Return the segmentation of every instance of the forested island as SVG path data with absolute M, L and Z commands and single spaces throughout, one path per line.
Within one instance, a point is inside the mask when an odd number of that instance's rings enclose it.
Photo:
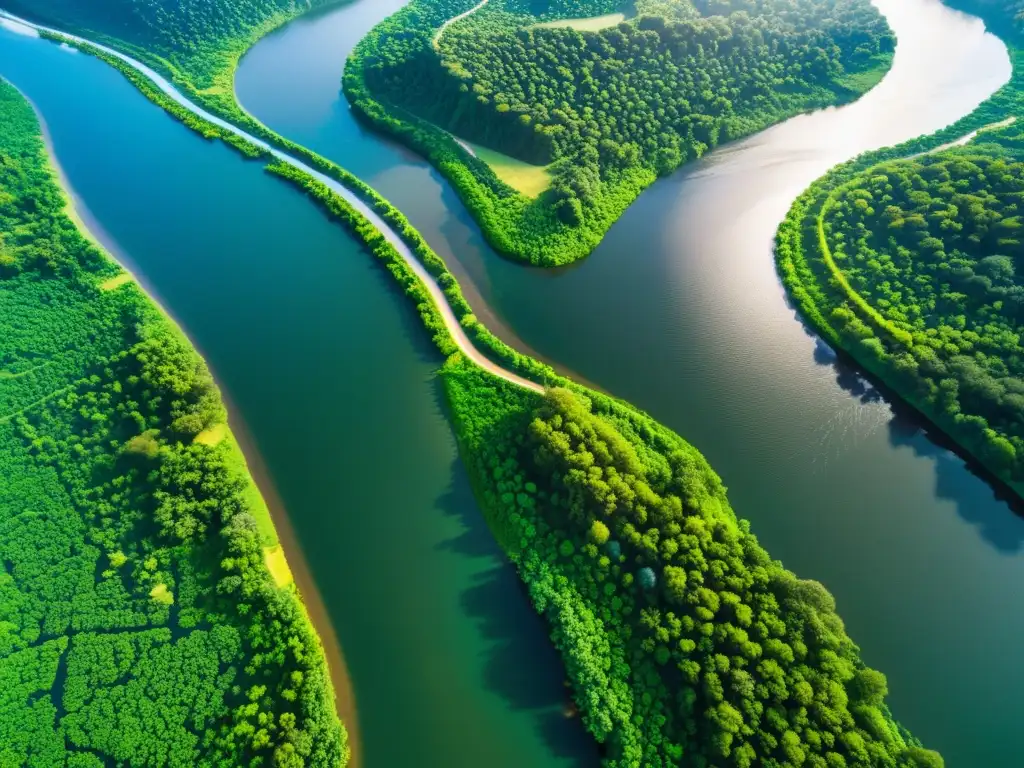
M 895 43 L 886 22 L 868 0 L 756 0 L 552 0 L 538 3 L 512 0 L 416 0 L 377 26 L 359 45 L 346 66 L 343 88 L 352 104 L 369 122 L 421 153 L 448 178 L 496 251 L 545 267 L 571 262 L 588 254 L 637 195 L 653 181 L 724 142 L 751 134 L 798 112 L 854 99 L 875 84 L 888 68 Z
M 0 565 L 0 764 L 12 766 L 211 766 L 215 765 L 340 766 L 349 755 L 320 645 L 291 581 L 271 519 L 226 422 L 225 408 L 207 368 L 181 332 L 116 264 L 76 227 L 46 152 L 33 109 L 12 86 L 0 80 Z
M 489 524 L 550 626 L 586 726 L 602 746 L 605 764 L 614 768 L 744 766 L 939 768 L 944 762 L 903 729 L 885 706 L 886 677 L 864 665 L 824 586 L 795 577 L 763 550 L 745 522 L 731 510 L 722 482 L 695 448 L 630 405 L 582 387 L 508 348 L 476 320 L 453 275 L 406 219 L 371 189 L 348 178 L 440 285 L 462 329 L 493 361 L 545 386 L 543 393 L 514 385 L 475 366 L 461 353 L 435 301 L 394 245 L 346 200 L 300 167 L 277 161 L 267 168 L 300 188 L 353 232 L 385 264 L 417 308 L 444 359 L 442 376 L 462 455 Z M 159 482 L 164 474 L 136 472 L 112 487 L 102 510 L 154 508 L 154 528 L 116 542 L 128 564 L 153 550 L 168 551 L 166 568 L 156 559 L 159 581 L 135 576 L 122 587 L 158 606 L 166 603 L 174 643 L 184 604 L 247 638 L 254 631 L 261 642 L 289 642 L 284 633 L 256 633 L 261 615 L 242 578 L 264 576 L 256 595 L 276 595 L 298 610 L 295 594 L 269 588 L 258 535 L 239 496 L 201 496 L 213 486 L 174 476 L 175 462 L 167 470 L 170 488 L 191 494 L 179 503 L 164 488 L 134 491 L 134 482 Z M 37 431 L 15 437 L 41 455 L 95 451 L 109 473 L 130 462 L 197 456 L 213 461 L 231 445 L 208 439 L 224 416 L 204 417 L 215 391 L 190 348 L 164 324 L 163 335 L 148 329 L 161 318 L 149 307 L 149 322 L 116 326 L 122 334 L 110 350 L 135 367 L 122 383 L 116 367 L 89 369 L 89 388 L 112 380 L 109 403 L 123 405 L 135 429 L 129 434 L 102 423 L 102 443 L 51 436 L 22 414 Z M 310 670 L 253 688 L 237 684 L 245 703 L 234 710 L 235 682 L 227 682 L 222 699 L 230 712 L 200 749 L 279 749 L 291 760 L 287 746 L 258 737 L 292 738 L 276 713 L 296 702 L 296 686 L 327 683 L 305 654 Z M 301 711 L 320 716 L 295 743 L 333 765 L 342 762 L 343 742 L 324 700 Z M 86 286 L 104 302 L 139 296 L 133 307 L 148 306 L 132 286 L 109 283 L 119 273 L 92 250 L 95 278 Z M 169 349 L 191 361 L 198 388 L 195 414 L 173 368 L 158 352 Z M 223 132 L 181 107 L 175 108 L 131 73 L 144 92 L 203 135 L 225 137 Z M 220 552 L 230 537 L 212 537 L 216 529 L 248 531 L 247 570 L 234 552 Z M 260 647 L 259 663 L 285 673 L 294 656 Z M 230 571 L 192 569 L 197 586 L 183 588 L 182 564 L 194 550 L 194 560 Z M 346 178 L 345 171 L 305 150 L 301 156 L 329 175 Z M 70 419 L 93 426 L 90 409 L 74 399 Z M 238 137 L 229 143 L 250 158 L 265 156 Z M 44 413 L 62 412 L 63 394 L 38 405 Z M 228 764 L 248 764 L 248 753 L 223 753 Z M 39 328 L 59 327 L 63 321 L 43 316 Z M 126 510 L 123 531 L 142 521 Z M 242 666 L 245 676 L 263 670 L 254 661 Z M 102 572 L 123 573 L 110 556 Z M 160 375 L 144 373 L 157 358 Z M 220 740 L 237 731 L 240 741 Z
M 1010 44 L 1014 65 L 1012 81 L 969 117 L 939 134 L 861 158 L 836 169 L 813 185 L 794 206 L 779 233 L 778 259 L 783 279 L 804 315 L 832 343 L 840 347 L 930 419 L 994 475 L 1020 493 L 1024 479 L 1024 292 L 1024 250 L 1021 218 L 1024 213 L 1024 91 L 1022 87 L 1022 5 L 1014 0 L 962 1 L 963 8 L 980 16 Z M 962 136 L 972 138 L 964 146 L 954 146 Z

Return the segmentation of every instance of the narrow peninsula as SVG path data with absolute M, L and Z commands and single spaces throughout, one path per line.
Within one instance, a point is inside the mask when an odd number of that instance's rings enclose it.
M 449 180 L 493 247 L 505 256 L 543 266 L 563 265 L 588 255 L 643 188 L 720 144 L 751 134 L 798 113 L 855 99 L 879 81 L 890 65 L 895 40 L 882 15 L 866 0 L 823 3 L 812 0 L 554 0 L 539 2 L 516 0 L 415 0 L 372 30 L 352 54 L 345 71 L 344 90 L 355 109 L 367 122 L 423 155 Z

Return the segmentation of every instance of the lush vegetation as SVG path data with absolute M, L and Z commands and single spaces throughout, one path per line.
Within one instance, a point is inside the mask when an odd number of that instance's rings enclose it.
M 462 452 L 493 530 L 522 576 L 537 607 L 550 622 L 587 727 L 604 746 L 609 766 L 890 766 L 916 768 L 942 766 L 941 757 L 919 745 L 895 723 L 884 704 L 885 678 L 862 664 L 823 586 L 794 578 L 760 548 L 748 527 L 731 512 L 721 482 L 694 448 L 632 407 L 579 387 L 500 343 L 475 319 L 451 273 L 401 214 L 365 185 L 306 149 L 289 147 L 298 156 L 356 190 L 404 240 L 438 282 L 468 335 L 495 360 L 553 388 L 544 396 L 515 387 L 468 364 L 459 353 L 422 284 L 390 242 L 341 197 L 303 171 L 280 162 L 267 169 L 294 184 L 345 225 L 387 266 L 415 305 L 447 362 L 442 370 Z M 167 103 L 141 79 L 128 73 L 146 93 L 200 133 L 226 138 L 223 132 Z M 263 155 L 242 139 L 229 142 L 250 158 Z
M 0 85 L 0 556 L 0 765 L 67 766 L 339 766 L 347 761 L 346 735 L 339 724 L 321 647 L 293 587 L 277 587 L 265 565 L 265 550 L 274 551 L 273 529 L 229 430 L 220 396 L 202 360 L 173 325 L 69 219 L 31 108 L 9 84 Z
M 550 622 L 588 728 L 605 747 L 607 766 L 738 766 L 837 768 L 843 766 L 941 767 L 942 758 L 912 741 L 893 720 L 885 706 L 885 675 L 864 666 L 835 611 L 834 600 L 820 583 L 797 579 L 762 549 L 745 522 L 736 520 L 720 480 L 694 448 L 649 418 L 609 398 L 575 388 L 551 388 L 544 396 L 514 387 L 453 358 L 443 371 L 463 453 L 491 524 L 527 584 L 536 607 Z
M 206 0 L 12 0 L 1 0 L 0 7 L 27 18 L 116 47 L 172 76 L 176 83 L 198 97 L 227 108 L 234 106 L 233 81 L 235 67 L 243 52 L 265 34 L 310 9 L 328 5 L 339 0 L 234 0 L 225 3 Z
M 883 19 L 866 0 L 821 3 L 811 0 L 643 0 L 628 7 L 619 0 L 534 1 L 495 0 L 438 32 L 444 21 L 475 6 L 474 0 L 417 0 L 376 27 L 358 46 L 345 69 L 344 90 L 361 115 L 427 156 L 451 181 L 498 251 L 544 265 L 565 263 L 587 254 L 626 207 L 650 182 L 725 141 L 749 134 L 797 112 L 849 99 L 869 88 L 886 68 L 894 41 Z M 486 163 L 467 154 L 453 135 L 536 165 L 550 165 L 551 188 L 537 197 L 523 195 L 500 179 Z M 597 32 L 536 22 L 608 13 L 635 9 L 636 17 Z
M 388 268 L 416 306 L 440 351 L 449 358 L 442 371 L 463 454 L 493 530 L 529 587 L 533 601 L 550 622 L 588 728 L 606 747 L 608 766 L 728 765 L 895 766 L 914 768 L 942 766 L 941 758 L 903 732 L 884 706 L 885 676 L 864 666 L 835 613 L 833 600 L 820 584 L 800 581 L 770 559 L 730 510 L 721 483 L 696 450 L 629 406 L 579 387 L 497 341 L 474 317 L 452 275 L 400 213 L 378 197 L 374 207 L 401 236 L 441 285 L 451 306 L 474 342 L 507 367 L 555 387 L 544 397 L 504 382 L 470 365 L 460 354 L 422 285 L 391 243 L 341 197 L 291 164 L 273 163 L 268 170 L 296 184 L 331 215 L 346 224 Z
M 1024 105 L 1020 47 L 1015 48 L 1013 80 L 973 115 L 937 136 L 911 142 L 908 146 L 871 154 L 832 171 L 799 199 L 779 233 L 778 258 L 783 278 L 805 315 L 831 342 L 845 350 L 939 426 L 1000 479 L 1020 489 L 1024 476 L 1024 361 L 1021 337 L 1024 321 L 1024 250 L 1021 237 L 1021 217 L 1024 213 Z M 967 2 L 964 9 L 976 12 L 1019 47 L 1020 3 Z M 949 147 L 950 139 L 980 131 L 966 147 Z

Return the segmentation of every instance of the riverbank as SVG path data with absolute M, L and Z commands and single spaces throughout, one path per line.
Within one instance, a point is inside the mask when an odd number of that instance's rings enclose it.
M 429 328 L 440 335 L 439 344 L 449 354 L 458 348 L 477 365 L 512 383 L 539 391 L 554 373 L 546 366 L 509 349 L 476 320 L 451 273 L 400 212 L 367 185 L 329 161 L 259 125 L 259 139 L 228 120 L 206 112 L 181 95 L 167 80 L 149 67 L 116 50 L 6 14 L 11 20 L 35 29 L 59 43 L 70 44 L 107 62 L 127 76 L 149 99 L 207 139 L 219 138 L 250 160 L 278 160 L 268 168 L 324 202 L 332 201 L 332 211 L 391 266 L 407 292 L 429 294 L 429 301 L 417 305 Z M 286 147 L 313 163 L 312 167 L 277 147 Z M 471 334 L 488 353 L 481 352 L 467 334 Z M 509 371 L 496 364 L 496 360 L 512 367 Z M 377 244 L 374 231 L 384 238 Z
M 391 269 L 407 266 L 402 260 L 396 258 L 395 246 L 370 226 L 367 219 L 357 219 L 359 215 L 355 208 L 339 195 L 333 192 L 324 179 L 302 174 L 292 163 L 280 162 L 270 168 L 275 172 L 301 182 L 302 186 L 327 209 L 347 222 L 378 255 L 386 255 Z M 602 414 L 613 420 L 622 420 L 622 424 L 632 431 L 662 435 L 658 440 L 667 440 L 669 445 L 678 448 L 684 446 L 689 458 L 701 471 L 716 494 L 722 493 L 720 483 L 697 452 L 632 408 L 613 399 L 586 391 L 567 381 L 566 385 L 589 397 Z M 578 700 L 589 703 L 584 708 L 592 729 L 601 741 L 611 735 L 616 741 L 616 750 L 624 748 L 622 741 L 634 740 L 639 732 L 621 718 L 622 711 L 618 708 L 614 716 L 618 726 L 610 730 L 594 724 L 605 718 L 605 710 L 593 704 L 591 693 L 594 681 L 588 677 L 586 671 L 573 664 L 571 671 Z M 548 583 L 545 579 L 535 580 L 531 576 L 530 580 L 534 587 L 533 595 L 540 611 L 545 601 L 567 599 L 576 600 L 571 592 L 563 593 L 557 584 Z M 453 344 L 446 324 L 430 325 L 430 321 L 437 318 L 438 305 L 430 312 L 420 303 L 419 308 L 442 351 L 450 354 L 459 348 Z M 516 390 L 535 398 L 541 388 L 537 385 L 525 386 L 512 376 L 504 376 L 497 382 L 503 385 L 514 384 Z M 575 658 L 580 649 L 575 642 L 559 645 L 568 660 Z M 518 553 L 510 550 L 509 555 L 526 556 L 524 578 L 531 574 L 532 555 L 520 549 Z M 479 367 L 473 367 L 474 375 L 483 377 L 487 382 L 483 389 L 487 389 L 495 383 L 487 378 L 489 374 Z M 442 298 L 457 294 L 458 286 L 451 277 L 451 284 L 446 284 Z M 431 258 L 440 261 L 420 239 L 421 246 L 417 253 L 422 252 L 425 260 Z M 651 736 L 650 743 L 639 747 L 645 755 L 661 741 Z M 560 617 L 547 613 L 548 617 L 563 631 L 568 628 Z M 638 753 L 634 754 L 634 747 L 625 747 L 631 766 L 636 763 Z M 460 358 L 456 356 L 450 359 L 447 368 L 451 371 L 458 366 Z M 725 513 L 722 524 L 735 525 L 735 520 L 730 513 Z M 616 681 L 616 687 L 628 686 L 629 675 Z M 461 423 L 465 425 L 470 412 L 463 409 L 460 414 Z M 896 745 L 901 753 L 909 747 L 900 740 Z M 529 367 L 532 361 L 512 360 L 525 367 Z M 590 642 L 593 638 L 579 638 L 579 642 Z M 411 238 L 414 233 L 405 232 L 406 238 Z M 515 519 L 509 519 L 508 523 L 515 525 Z M 453 404 L 459 403 L 458 399 L 452 399 Z M 445 284 L 448 280 L 441 279 L 440 283 Z M 670 744 L 666 749 L 673 751 Z M 628 588 L 630 582 L 624 582 Z M 422 290 L 423 282 L 418 287 Z
M 441 362 L 410 304 L 358 242 L 288 185 L 264 177 L 262 168 L 187 131 L 146 100 L 119 73 L 93 57 L 69 55 L 55 45 L 0 33 L 0 69 L 35 97 L 53 125 L 55 142 L 77 192 L 159 288 L 172 310 L 192 332 L 240 409 L 281 494 L 343 645 L 357 694 L 364 765 L 414 765 L 425 757 L 454 768 L 504 764 L 559 768 L 592 764 L 595 750 L 577 721 L 562 718 L 564 669 L 540 621 L 479 515 L 445 411 L 437 367 Z
M 687 171 L 650 187 L 589 259 L 561 271 L 525 269 L 489 251 L 455 194 L 432 167 L 356 121 L 335 87 L 350 49 L 397 5 L 363 2 L 311 22 L 298 22 L 260 44 L 242 63 L 237 88 L 245 107 L 270 127 L 347 167 L 400 208 L 457 276 L 476 313 L 519 350 L 537 349 L 565 373 L 569 368 L 638 405 L 699 447 L 722 476 L 732 500 L 772 555 L 800 574 L 818 579 L 833 591 L 849 631 L 873 665 L 887 672 L 894 710 L 921 739 L 943 751 L 948 765 L 1015 766 L 1022 745 L 1013 724 L 1021 708 L 998 706 L 1019 686 L 1020 676 L 999 660 L 1013 657 L 1022 622 L 1000 607 L 1013 601 L 1012 587 L 1023 580 L 1019 520 L 953 454 L 929 440 L 904 408 L 895 408 L 854 368 L 828 354 L 797 319 L 778 280 L 770 243 L 793 200 L 828 168 L 861 152 L 928 134 L 970 112 L 1010 76 L 1005 47 L 972 19 L 929 0 L 879 2 L 900 40 L 893 70 L 880 86 L 854 105 L 801 117 L 704 158 Z
M 874 336 L 893 349 L 912 351 L 925 337 L 897 326 L 852 287 L 833 258 L 825 220 L 836 197 L 885 163 L 909 161 L 966 146 L 974 139 L 1009 127 L 1024 116 L 1024 49 L 1012 49 L 1013 72 L 1009 83 L 969 115 L 942 130 L 887 149 L 868 153 L 837 167 L 818 180 L 795 202 L 776 235 L 776 259 L 782 280 L 805 321 L 834 347 L 840 349 L 887 389 L 895 393 L 955 447 L 956 452 L 978 467 L 982 475 L 998 490 L 1019 502 L 1024 496 L 1024 481 L 1008 470 L 1004 459 L 996 457 L 999 437 L 994 434 L 979 435 L 931 400 L 921 397 L 915 377 L 896 376 L 886 356 L 873 355 L 862 343 L 843 330 L 842 311 L 852 311 Z
M 718 147 L 751 136 L 797 115 L 854 101 L 875 86 L 891 67 L 892 53 L 883 47 L 862 63 L 845 62 L 850 72 L 827 82 L 805 82 L 798 77 L 799 87 L 774 89 L 771 103 L 729 105 L 728 119 L 717 120 L 699 114 L 691 123 L 689 101 L 683 107 L 661 92 L 659 115 L 678 108 L 686 118 L 688 137 L 653 151 L 649 135 L 642 158 L 639 144 L 646 133 L 632 124 L 636 137 L 623 127 L 613 131 L 623 143 L 607 142 L 591 159 L 585 150 L 574 156 L 565 146 L 560 150 L 569 163 L 555 163 L 551 189 L 528 188 L 532 196 L 510 185 L 485 161 L 466 149 L 463 140 L 513 154 L 540 168 L 551 163 L 553 149 L 538 150 L 536 135 L 563 135 L 603 111 L 599 103 L 567 106 L 567 116 L 542 122 L 529 103 L 503 104 L 493 116 L 488 105 L 494 99 L 513 98 L 502 94 L 476 95 L 471 99 L 457 95 L 479 87 L 450 50 L 440 51 L 441 36 L 451 23 L 470 16 L 487 4 L 483 2 L 443 22 L 433 8 L 419 7 L 415 1 L 376 26 L 351 52 L 341 84 L 347 99 L 363 123 L 425 158 L 451 184 L 494 251 L 514 261 L 550 268 L 578 261 L 592 252 L 623 213 L 650 185 Z M 380 86 L 402 76 L 404 64 L 416 85 L 388 93 Z M 580 83 L 554 81 L 568 93 L 589 93 L 590 74 Z M 623 63 L 613 57 L 607 64 L 598 58 L 596 68 L 609 78 Z M 423 53 L 426 70 L 404 57 L 430 44 L 432 57 Z M 645 49 L 640 33 L 631 41 L 630 61 Z M 492 138 L 499 135 L 530 150 L 517 152 Z M 700 94 L 688 94 L 695 112 L 699 110 Z M 641 120 L 655 123 L 662 118 L 646 112 Z M 513 27 L 515 34 L 528 34 L 529 27 Z M 718 114 L 718 106 L 703 105 L 706 112 Z M 596 59 L 584 57 L 589 74 Z M 541 114 L 561 109 L 548 103 Z M 592 112 L 589 118 L 578 117 L 576 110 Z M 676 129 L 666 126 L 662 140 Z M 519 128 L 505 113 L 522 121 Z M 602 122 L 603 138 L 610 128 Z M 662 72 L 658 76 L 670 80 L 672 75 Z M 868 39 L 875 32 L 860 31 Z M 606 39 L 603 48 L 614 50 Z
M 60 534 L 77 555 L 54 567 L 48 592 L 18 568 L 24 557 L 17 547 L 34 547 L 29 533 L 4 547 L 12 574 L 4 600 L 6 614 L 15 620 L 21 610 L 9 600 L 17 593 L 48 615 L 74 594 L 75 608 L 47 631 L 71 647 L 65 674 L 41 685 L 62 708 L 54 712 L 72 745 L 123 758 L 140 757 L 134 740 L 154 726 L 146 707 L 145 685 L 165 689 L 168 669 L 145 648 L 180 640 L 159 653 L 190 656 L 173 683 L 178 695 L 202 697 L 208 709 L 192 713 L 190 727 L 204 732 L 202 742 L 177 722 L 182 710 L 169 693 L 159 703 L 167 746 L 184 758 L 201 750 L 256 756 L 269 747 L 293 750 L 292 736 L 317 742 L 298 749 L 316 764 L 346 762 L 345 736 L 335 717 L 314 711 L 333 703 L 320 644 L 308 619 L 295 616 L 301 600 L 290 586 L 276 591 L 261 556 L 278 541 L 268 511 L 228 425 L 219 393 L 181 326 L 143 289 L 85 225 L 35 106 L 7 81 L 1 83 L 6 164 L 3 265 L 7 326 L 4 359 L 16 368 L 41 356 L 48 362 L 11 378 L 3 397 L 8 413 L 3 449 L 5 461 L 17 463 L 22 449 L 33 459 L 8 479 L 25 483 L 12 512 L 28 504 L 56 522 L 69 513 L 78 523 Z M 277 712 L 292 712 L 292 734 L 227 743 L 219 726 L 260 712 L 263 700 L 243 716 L 235 693 L 225 690 L 232 675 L 217 676 L 218 652 L 223 663 L 262 666 L 267 685 L 292 685 L 290 699 Z M 142 640 L 138 627 L 155 627 L 153 637 L 135 651 L 143 688 L 120 707 L 131 721 L 112 738 L 100 712 L 93 713 L 88 726 L 76 721 L 117 691 L 106 678 L 85 682 L 95 673 L 78 665 L 78 648 L 117 639 L 126 650 Z M 285 659 L 262 663 L 259 653 L 276 650 L 257 631 L 262 621 L 275 621 L 293 636 L 298 654 L 290 668 L 300 675 L 284 679 Z M 225 610 L 219 598 L 200 600 L 232 580 L 246 587 L 244 599 Z M 59 584 L 76 570 L 78 560 L 89 572 L 89 579 L 70 591 Z M 61 492 L 47 491 L 34 465 L 48 466 Z M 207 636 L 229 643 L 213 654 L 214 673 L 208 671 Z M 32 235 L 44 232 L 45 262 L 36 257 Z M 236 575 L 218 583 L 224 572 L 206 569 L 208 557 Z M 100 610 L 88 599 L 92 590 L 107 594 Z M 203 519 L 199 504 L 215 505 L 219 515 Z M 40 447 L 23 447 L 26 434 L 40 435 Z M 255 546 L 255 556 L 230 560 Z M 84 685 L 92 691 L 84 698 L 73 687 Z M 197 499 L 188 483 L 203 483 Z M 131 575 L 127 589 L 118 571 Z
M 361 768 L 363 761 L 356 696 L 342 646 L 318 585 L 315 580 L 283 501 L 263 458 L 240 412 L 231 399 L 229 394 L 225 392 L 224 397 L 233 433 L 254 482 L 266 503 L 277 534 L 279 545 L 285 554 L 288 569 L 292 577 L 304 611 L 321 642 L 334 692 L 338 715 L 346 730 L 349 753 L 348 768 Z

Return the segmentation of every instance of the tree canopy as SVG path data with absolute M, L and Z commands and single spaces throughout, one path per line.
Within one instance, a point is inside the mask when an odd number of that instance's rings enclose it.
M 238 54 L 261 33 L 310 8 L 327 4 L 333 0 L 311 0 L 301 3 L 290 0 L 88 0 L 5 0 L 3 5 L 6 9 L 90 38 L 114 43 L 144 57 L 160 69 L 169 65 L 200 86 L 209 85 L 215 76 L 233 68 L 232 54 Z
M 428 153 L 456 183 L 492 241 L 502 251 L 543 264 L 558 264 L 584 255 L 643 187 L 724 141 L 747 135 L 794 113 L 857 96 L 875 80 L 853 77 L 859 73 L 884 70 L 895 43 L 884 20 L 866 0 L 827 3 L 805 0 L 640 0 L 634 8 L 613 0 L 538 3 L 524 0 L 496 0 L 442 30 L 442 23 L 475 5 L 468 0 L 415 1 L 374 29 L 358 47 L 346 70 L 346 92 L 365 115 Z M 483 163 L 466 157 L 451 141 L 449 133 L 534 164 L 550 166 L 552 187 L 532 201 L 504 186 Z M 538 26 L 537 21 L 614 11 L 635 11 L 633 18 L 597 32 L 565 26 Z
M 0 81 L 0 765 L 77 766 L 339 766 L 347 760 L 345 733 L 338 720 L 323 653 L 294 589 L 275 586 L 263 554 L 272 527 L 230 432 L 218 444 L 195 438 L 226 421 L 225 409 L 206 366 L 176 327 L 123 274 L 69 219 L 32 110 L 11 85 Z
M 980 15 L 1006 38 L 1017 63 L 1011 81 L 970 116 L 936 136 L 916 140 L 905 146 L 870 154 L 834 170 L 814 184 L 795 204 L 778 235 L 778 258 L 784 281 L 806 316 L 826 335 L 932 420 L 996 476 L 1019 489 L 1024 478 L 1024 367 L 1020 335 L 1024 326 L 1024 247 L 1020 228 L 1024 209 L 1024 78 L 1020 33 L 1024 27 L 1019 0 L 964 0 L 955 4 Z M 964 137 L 972 139 L 964 146 L 947 146 Z
M 695 449 L 656 422 L 605 396 L 555 388 L 542 396 L 516 388 L 454 360 L 444 368 L 446 386 L 469 467 L 491 523 L 528 585 L 535 605 L 551 624 L 553 639 L 561 651 L 587 727 L 603 745 L 610 768 L 703 768 L 733 766 L 740 768 L 920 768 L 943 765 L 940 755 L 921 746 L 894 721 L 885 704 L 886 676 L 865 666 L 838 616 L 834 599 L 820 583 L 799 579 L 764 551 L 746 523 L 734 516 L 720 480 Z
M 1000 152 L 977 153 L 973 147 L 875 167 L 835 195 L 823 223 L 834 260 L 854 290 L 880 314 L 895 332 L 878 334 L 850 308 L 836 307 L 832 315 L 840 331 L 890 377 L 900 379 L 916 400 L 941 413 L 984 461 L 1007 479 L 1024 480 L 1024 349 L 1021 345 L 1024 311 L 1024 265 L 1020 218 L 1024 211 L 1024 164 Z M 1003 140 L 1011 146 L 1024 148 L 1020 130 Z

